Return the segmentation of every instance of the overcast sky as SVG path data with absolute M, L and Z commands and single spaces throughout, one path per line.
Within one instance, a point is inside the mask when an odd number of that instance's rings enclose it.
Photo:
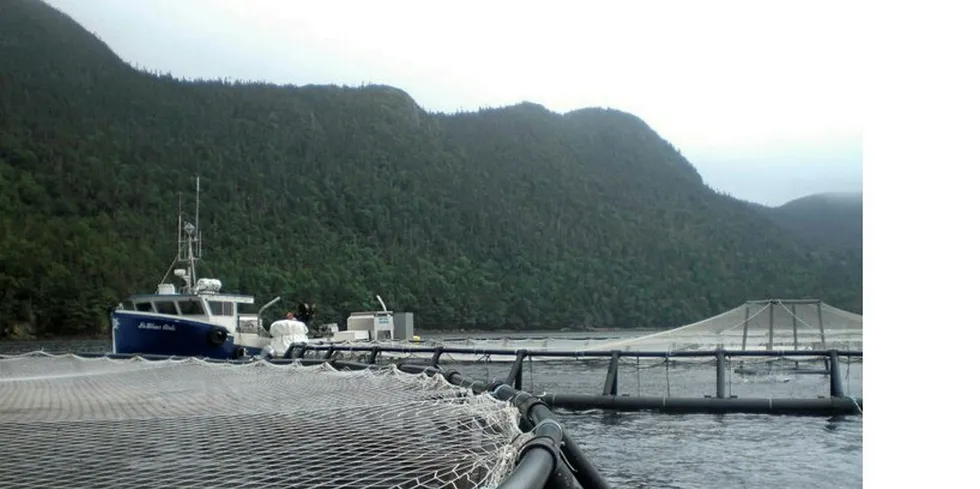
M 616 2 L 497 1 L 493 2 L 332 0 L 45 0 L 100 36 L 123 60 L 142 68 L 190 78 L 225 78 L 299 84 L 388 84 L 405 90 L 425 109 L 448 112 L 532 101 L 560 113 L 587 106 L 610 107 L 634 113 L 682 151 L 711 186 L 741 198 L 772 205 L 815 192 L 861 191 L 862 160 L 858 89 L 862 80 L 860 32 L 847 2 L 704 2 L 691 0 Z

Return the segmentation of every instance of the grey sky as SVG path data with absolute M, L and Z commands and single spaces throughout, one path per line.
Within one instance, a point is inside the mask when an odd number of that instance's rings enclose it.
M 143 68 L 189 78 L 226 78 L 300 84 L 340 84 L 383 83 L 404 89 L 425 109 L 450 112 L 533 101 L 559 113 L 587 106 L 611 107 L 634 113 L 682 151 L 712 187 L 752 201 L 774 205 L 814 192 L 861 191 L 862 164 L 858 85 L 861 76 L 859 31 L 846 3 L 752 2 L 624 2 L 607 0 L 580 5 L 551 1 L 526 2 L 255 0 L 45 0 L 97 34 L 126 61 Z

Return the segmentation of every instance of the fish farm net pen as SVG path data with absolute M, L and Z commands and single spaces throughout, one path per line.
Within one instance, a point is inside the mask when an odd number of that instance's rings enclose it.
M 436 369 L 389 366 L 297 362 L 286 364 L 262 361 L 218 362 L 191 358 L 154 360 L 138 357 L 31 354 L 0 356 L 0 471 L 0 488 L 59 488 L 184 487 L 455 488 L 459 489 L 577 487 L 576 476 L 585 489 L 608 487 L 538 399 L 502 384 L 472 388 L 461 375 Z M 565 461 L 582 463 L 574 476 Z

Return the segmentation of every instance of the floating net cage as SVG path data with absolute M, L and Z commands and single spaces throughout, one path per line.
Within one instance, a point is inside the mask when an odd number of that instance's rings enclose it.
M 585 349 L 616 349 L 624 351 L 682 351 L 723 349 L 732 351 L 745 350 L 780 350 L 784 351 L 827 350 L 831 349 L 856 351 L 863 349 L 863 319 L 860 315 L 831 306 L 818 300 L 773 300 L 749 301 L 738 307 L 704 320 L 669 330 L 639 337 L 607 341 L 589 346 Z
M 257 362 L 245 364 L 215 363 L 194 359 L 149 361 L 138 357 L 124 360 L 35 353 L 0 357 L 0 484 L 5 488 L 73 488 L 172 487 L 467 488 L 494 487 L 514 469 L 519 447 L 528 437 L 519 428 L 519 411 L 508 403 L 449 384 L 440 376 L 412 375 L 391 367 L 374 370 L 338 371 L 326 363 L 308 367 Z
M 730 352 L 761 351 L 792 351 L 797 352 L 834 350 L 863 351 L 863 316 L 830 305 L 819 300 L 800 300 L 774 299 L 748 301 L 738 307 L 704 320 L 651 334 L 617 335 L 564 336 L 560 333 L 544 336 L 445 339 L 435 342 L 440 346 L 458 351 L 448 351 L 440 356 L 440 363 L 512 362 L 517 351 L 546 352 L 550 354 L 535 356 L 535 361 L 608 361 L 608 357 L 589 356 L 589 352 L 618 351 L 625 356 L 638 352 L 709 352 L 721 348 Z M 410 343 L 376 343 L 384 347 L 403 346 L 406 351 L 385 354 L 385 356 L 403 359 L 417 358 L 422 361 L 431 357 L 431 350 L 412 352 Z M 348 354 L 344 354 L 345 345 L 339 344 L 332 347 L 336 358 L 366 358 L 365 345 L 354 346 Z M 795 365 L 801 362 L 823 362 L 823 357 L 796 356 L 790 361 Z M 699 363 L 704 359 L 672 357 L 672 361 Z M 741 362 L 749 361 L 749 357 L 742 357 Z M 508 354 L 500 354 L 500 350 L 508 350 Z M 569 355 L 556 355 L 560 351 Z M 765 363 L 773 360 L 759 359 Z

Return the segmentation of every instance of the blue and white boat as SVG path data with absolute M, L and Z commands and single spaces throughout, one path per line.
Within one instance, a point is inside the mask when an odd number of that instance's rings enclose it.
M 131 295 L 111 313 L 113 351 L 117 353 L 199 357 L 233 359 L 273 352 L 283 353 L 293 342 L 306 342 L 309 330 L 304 322 L 297 320 L 276 320 L 267 331 L 263 326 L 261 316 L 264 310 L 278 301 L 278 297 L 267 303 L 254 314 L 243 314 L 244 306 L 254 304 L 256 299 L 251 295 L 222 292 L 220 279 L 197 277 L 196 262 L 202 254 L 199 224 L 200 181 L 198 177 L 194 224 L 185 220 L 178 205 L 178 251 L 175 259 L 157 287 L 156 293 Z M 167 280 L 172 277 L 183 282 L 179 288 Z

